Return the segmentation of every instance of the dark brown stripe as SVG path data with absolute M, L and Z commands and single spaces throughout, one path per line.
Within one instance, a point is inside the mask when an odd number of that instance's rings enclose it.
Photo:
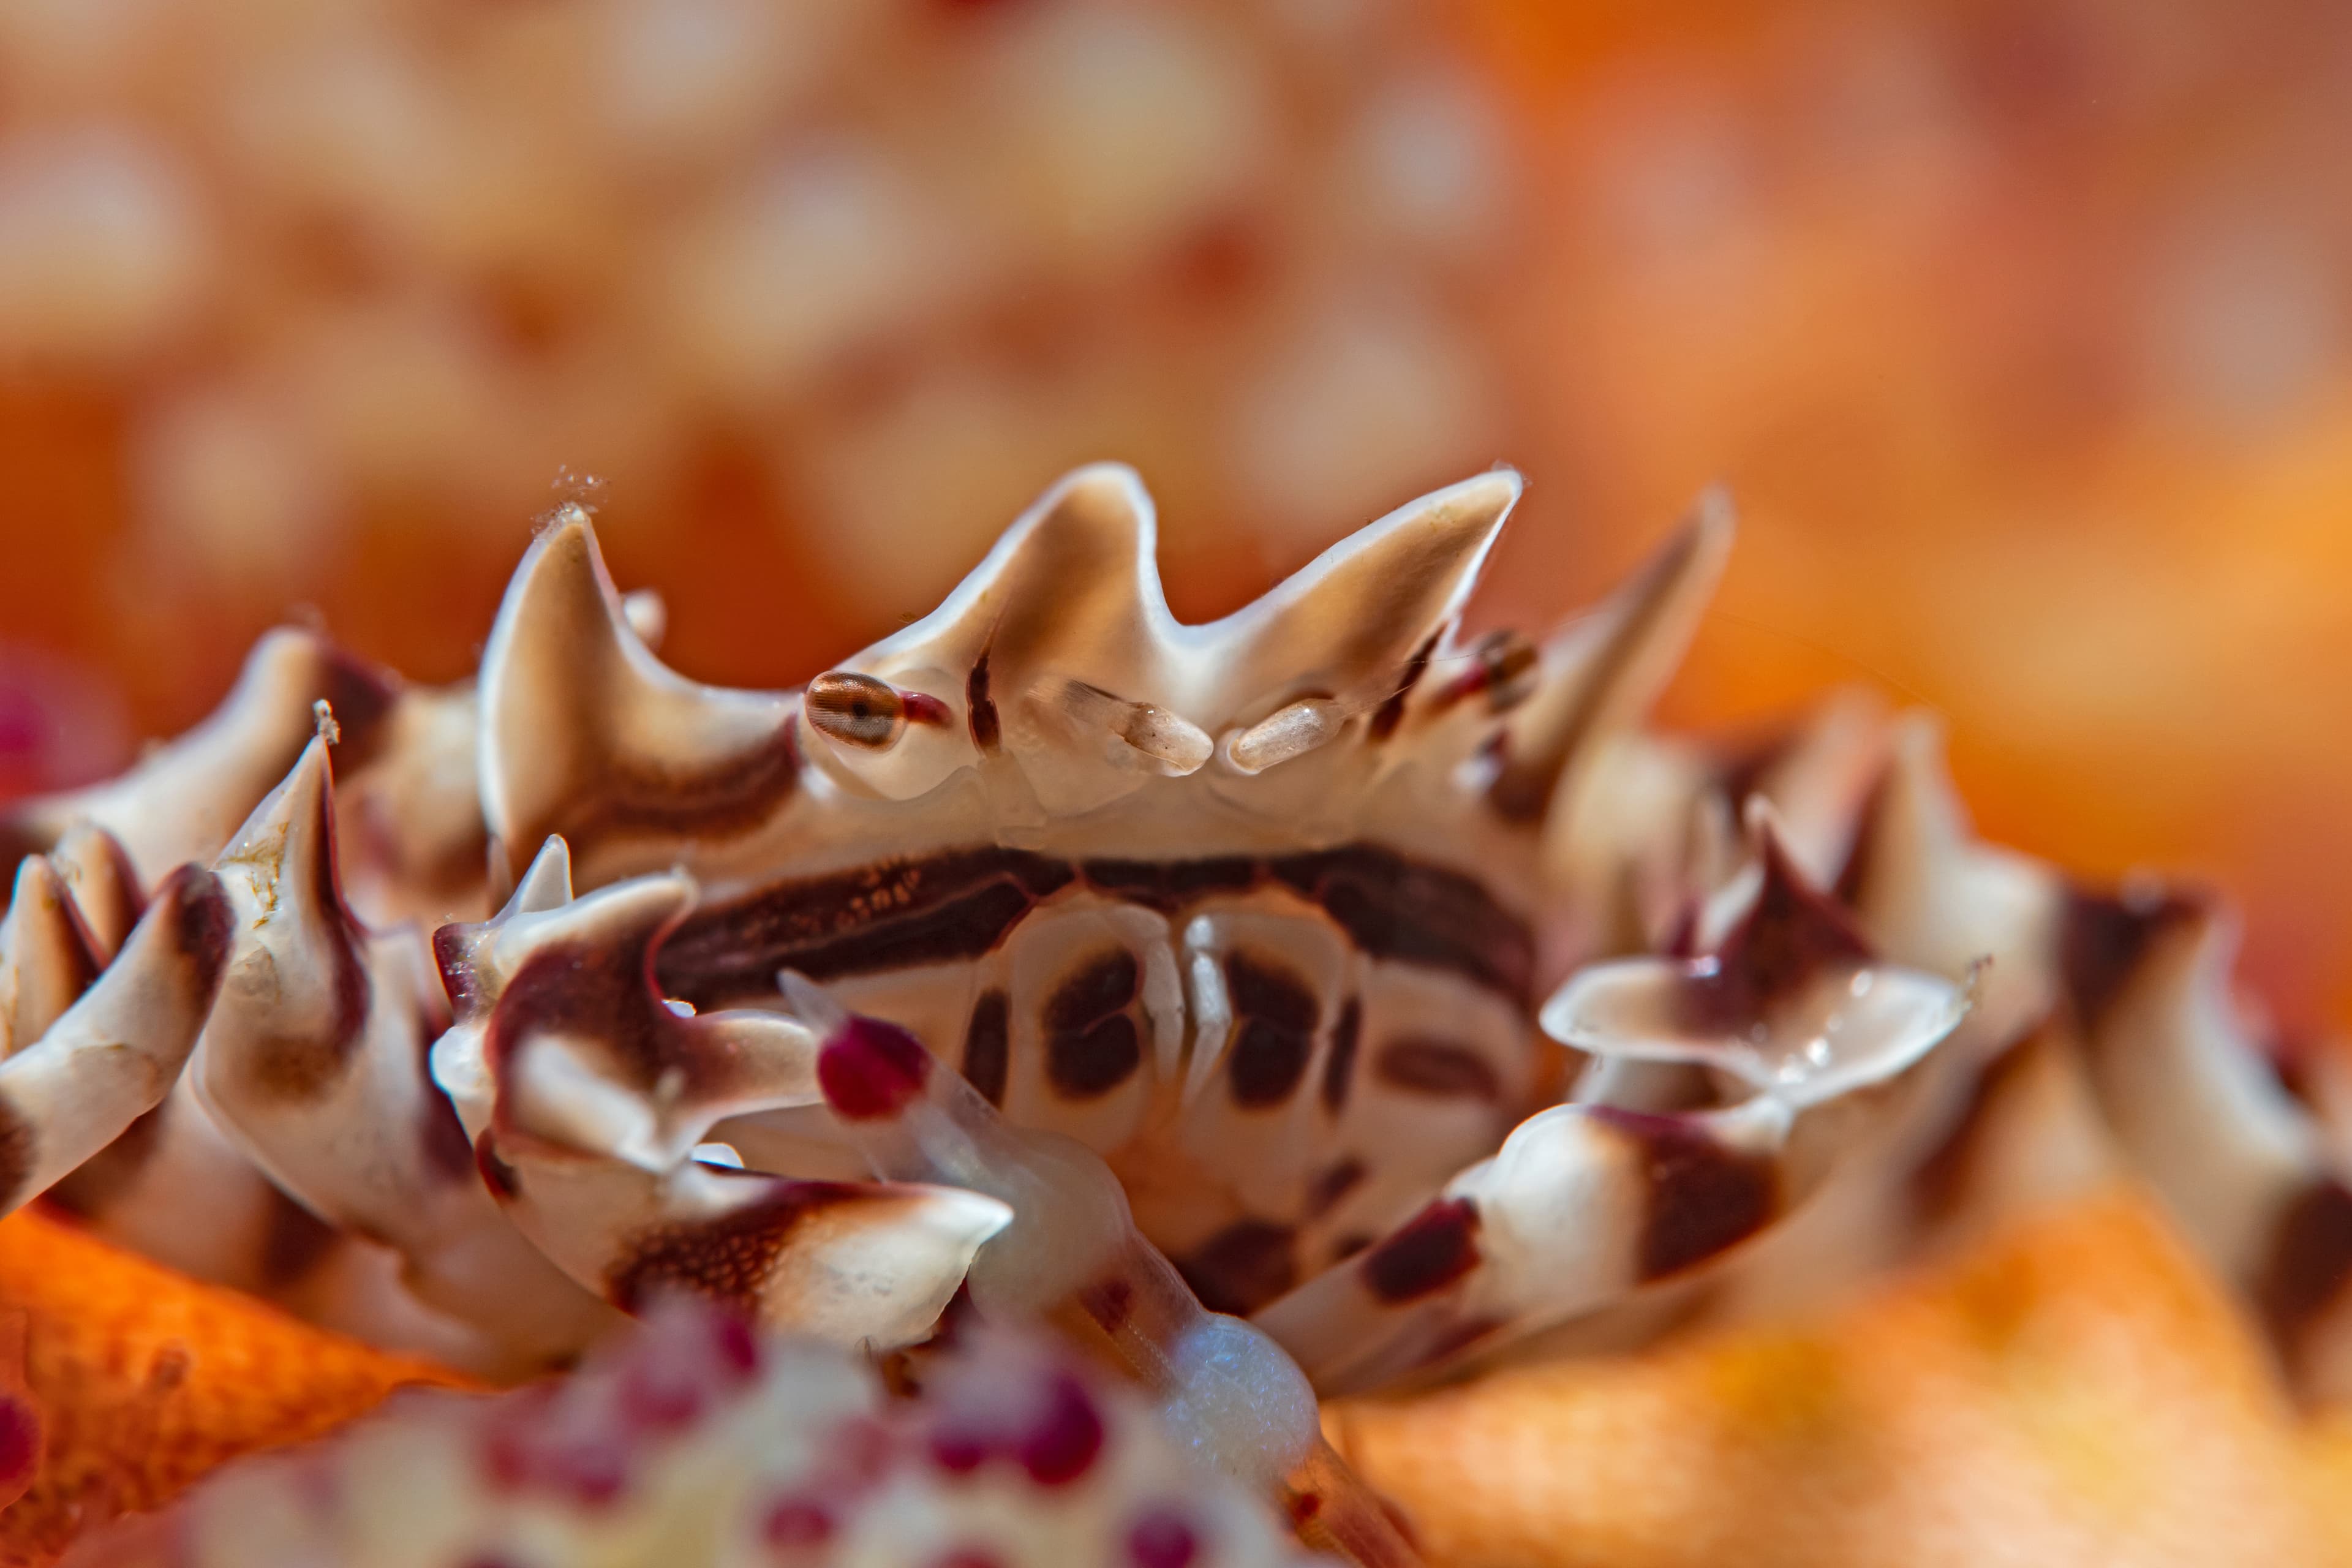
M 1127 1011 L 1136 999 L 1140 981 L 1140 968 L 1133 953 L 1121 947 L 1094 955 L 1061 983 L 1046 1002 L 1042 1018 L 1046 1036 L 1046 1075 L 1054 1089 L 1065 1098 L 1083 1100 L 1100 1097 L 1125 1082 L 1139 1068 L 1142 1055 L 1136 1023 Z
M 1321 1088 L 1322 1099 L 1328 1111 L 1336 1116 L 1344 1107 L 1351 1083 L 1361 1036 L 1362 1008 L 1360 997 L 1348 997 L 1334 1026 L 1328 1053 L 1326 1059 Z
M 776 971 L 789 967 L 821 979 L 972 958 L 992 951 L 1034 905 L 1080 877 L 1100 892 L 1168 914 L 1213 894 L 1243 892 L 1273 879 L 1318 905 L 1370 956 L 1454 973 L 1523 1006 L 1529 1000 L 1534 967 L 1533 932 L 1471 876 L 1407 858 L 1378 846 L 1361 844 L 1265 860 L 1244 856 L 1167 861 L 1092 859 L 1078 864 L 1000 846 L 965 848 L 775 885 L 698 909 L 664 947 L 657 961 L 663 990 L 706 1009 L 774 993 Z
M 1638 1276 L 1645 1281 L 1675 1273 L 1708 1259 L 1760 1230 L 1773 1216 L 1780 1205 L 1780 1177 L 1771 1161 L 1730 1149 L 1680 1119 L 1596 1105 L 1588 1111 L 1594 1121 L 1625 1140 L 1643 1162 L 1645 1209 L 1637 1253 Z
M 2352 1280 L 2352 1191 L 2332 1177 L 2312 1181 L 2284 1208 L 2272 1238 L 2268 1265 L 2256 1285 L 2256 1301 L 2263 1317 L 2284 1353 L 2293 1360 L 2310 1324 L 2342 1298 Z
M 1979 1069 L 1968 1087 L 1966 1098 L 1940 1141 L 1911 1172 L 1908 1184 L 1916 1213 L 1921 1224 L 1933 1224 L 1950 1216 L 1963 1203 L 1983 1156 L 1984 1145 L 2000 1119 L 2003 1100 L 2013 1086 L 2049 1047 L 2039 1026 L 2000 1051 Z
M 1174 1261 L 1176 1267 L 1202 1305 L 1210 1310 L 1244 1316 L 1292 1289 L 1298 1277 L 1292 1228 L 1255 1219 L 1244 1219 L 1230 1225 L 1190 1254 Z
M 1169 915 L 1209 895 L 1246 891 L 1263 882 L 1265 872 L 1261 863 L 1244 858 L 1206 858 L 1170 861 L 1097 859 L 1083 861 L 1078 868 L 1089 886 L 1124 900 L 1143 906 Z
M 476 1166 L 486 1189 L 496 1198 L 504 1202 L 511 1202 L 520 1196 L 520 1185 L 518 1172 L 497 1152 L 492 1131 L 486 1128 L 474 1142 L 473 1152 Z
M 991 692 L 989 652 L 984 648 L 970 671 L 967 683 L 967 704 L 969 730 L 975 746 L 984 753 L 998 751 L 1001 742 L 1001 730 L 999 715 Z
M 777 1181 L 768 1195 L 711 1221 L 658 1226 L 638 1236 L 607 1276 L 606 1298 L 625 1310 L 635 1312 L 662 1287 L 677 1287 L 743 1310 L 752 1310 L 779 1258 L 802 1223 L 823 1210 L 866 1195 L 853 1184 Z
M 235 917 L 226 894 L 215 875 L 192 862 L 171 872 L 158 889 L 155 904 L 169 909 L 174 942 L 188 968 L 200 1011 L 208 1007 L 217 989 L 233 947 Z
M 0 1094 L 0 1213 L 8 1212 L 31 1194 L 26 1191 L 37 1160 L 37 1134 L 31 1123 L 5 1094 Z
M 1296 1090 L 1308 1066 L 1319 1009 L 1312 990 L 1288 969 L 1237 951 L 1225 956 L 1223 971 L 1234 1014 L 1235 1036 L 1226 1061 L 1227 1083 L 1234 1104 L 1258 1110 L 1285 1103 Z
M 761 824 L 796 789 L 801 761 L 794 732 L 797 712 L 788 710 L 768 741 L 697 772 L 664 765 L 659 759 L 625 752 L 602 731 L 602 718 L 593 713 L 563 716 L 586 730 L 581 768 L 566 795 L 567 806 L 543 821 L 520 825 L 517 843 L 530 852 L 551 834 L 562 834 L 572 846 L 576 863 L 596 843 L 615 837 L 654 836 L 710 838 L 743 832 Z
M 1478 880 L 1459 872 L 1412 861 L 1380 847 L 1360 845 L 1273 859 L 1268 867 L 1275 879 L 1317 902 L 1369 956 L 1452 971 L 1524 1005 L 1533 984 L 1534 948 L 1530 928 L 1501 908 Z
M 1003 990 L 989 989 L 974 1004 L 964 1039 L 961 1061 L 962 1075 L 993 1105 L 1002 1110 L 1008 1080 L 1010 1052 L 1008 999 Z
M 1360 1266 L 1367 1288 L 1377 1300 L 1391 1305 L 1402 1304 L 1438 1291 L 1466 1275 L 1480 1258 L 1475 1238 L 1480 1218 L 1475 1203 L 1468 1199 L 1435 1199 L 1363 1256 Z
M 1426 1037 L 1405 1037 L 1386 1043 L 1375 1058 L 1374 1071 L 1384 1082 L 1411 1092 L 1440 1097 L 1473 1098 L 1496 1102 L 1502 1097 L 1502 1086 L 1496 1069 L 1477 1052 L 1463 1045 Z
M 1539 747 L 1522 752 L 1507 744 L 1488 793 L 1490 805 L 1506 822 L 1533 824 L 1543 816 L 1561 773 L 1597 726 L 1610 699 L 1675 595 L 1700 537 L 1696 529 L 1686 526 L 1667 551 L 1650 565 L 1632 589 L 1637 598 L 1615 632 L 1582 672 L 1573 708 Z
M 791 967 L 817 979 L 977 957 L 992 950 L 1037 900 L 1067 885 L 1075 876 L 1068 863 L 1020 850 L 992 847 L 944 852 L 913 861 L 888 861 L 818 878 L 785 882 L 696 910 L 658 955 L 663 991 L 705 1008 L 775 994 L 777 971 Z
M 331 747 L 336 766 L 348 775 L 372 761 L 381 748 L 388 720 L 398 699 L 402 682 L 397 675 L 321 640 L 318 647 L 322 668 L 316 680 L 321 697 L 330 704 L 337 736 Z
M 360 947 L 364 936 L 345 910 L 337 879 L 331 785 L 320 790 L 316 812 L 309 825 L 294 825 L 289 834 L 308 833 L 313 839 L 309 894 L 326 934 L 332 986 L 331 1012 L 321 1033 L 287 1034 L 277 1031 L 281 1016 L 265 1009 L 254 1018 L 255 1035 L 236 1058 L 243 1077 L 257 1094 L 284 1103 L 320 1100 L 342 1077 L 361 1040 L 372 1000 L 372 989 Z
M 2095 1030 L 2158 938 L 2201 911 L 2200 900 L 2173 893 L 2108 895 L 2070 886 L 2063 910 L 2060 946 L 2061 973 L 2078 1020 L 2086 1031 Z
M 1410 695 L 1423 677 L 1434 650 L 1444 634 L 1440 631 L 1430 636 L 1411 655 L 1403 668 L 1399 688 L 1381 703 L 1368 724 L 1368 737 L 1373 741 L 1385 741 L 1395 731 L 1403 717 Z
M 1765 838 L 1763 879 L 1757 901 L 1718 948 L 1714 973 L 1687 984 L 1681 992 L 1691 1028 L 1710 1031 L 1744 1029 L 1833 970 L 1870 963 L 1876 955 L 1840 905 L 1805 882 L 1774 837 Z

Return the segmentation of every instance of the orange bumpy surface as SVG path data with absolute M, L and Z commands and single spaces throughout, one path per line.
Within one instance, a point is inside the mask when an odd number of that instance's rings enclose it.
M 1455 1568 L 1663 1568 L 1737 1563 L 1746 1568 L 2031 1563 L 2311 1566 L 2352 1562 L 2352 1430 L 2340 1422 L 2307 1426 L 2284 1407 L 2248 1327 L 2142 1202 L 2116 1194 L 2039 1218 L 1936 1273 L 1892 1288 L 1813 1326 L 1739 1332 L 1623 1362 L 1531 1366 L 1414 1399 L 1329 1406 L 1326 1424 L 1337 1445 L 1409 1513 L 1433 1561 Z
M 385 1354 L 302 1324 L 236 1292 L 195 1283 L 28 1210 L 0 1222 L 0 1322 L 25 1338 L 24 1384 L 42 1420 L 42 1457 L 28 1490 L 0 1512 L 0 1568 L 50 1563 L 80 1529 L 126 1510 L 152 1507 L 227 1459 L 257 1448 L 305 1439 L 372 1407 L 397 1384 L 458 1381 L 430 1363 Z

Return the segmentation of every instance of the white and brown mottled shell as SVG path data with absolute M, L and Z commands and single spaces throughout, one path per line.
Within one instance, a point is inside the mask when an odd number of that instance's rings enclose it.
M 1104 1339 L 1205 1453 L 1293 1501 L 1348 1498 L 1286 1354 L 1322 1392 L 1396 1386 L 1486 1356 L 1635 1341 L 1677 1321 L 1765 1310 L 1915 1250 L 1990 1205 L 2066 1183 L 2113 1134 L 2260 1306 L 2307 1387 L 2352 1378 L 2352 1208 L 2326 1127 L 2273 1079 L 2223 1002 L 2228 923 L 2199 900 L 2101 897 L 1968 838 L 1920 722 L 1843 700 L 1765 751 L 1730 758 L 1635 727 L 1685 639 L 1729 543 L 1728 512 L 1709 497 L 1622 591 L 1547 641 L 1455 639 L 1455 623 L 1520 485 L 1496 471 L 1400 508 L 1223 621 L 1178 624 L 1158 589 L 1150 504 L 1129 469 L 1097 465 L 1053 488 L 934 613 L 793 692 L 730 691 L 670 671 L 649 646 L 657 621 L 611 583 L 581 507 L 551 517 L 519 568 L 470 688 L 419 689 L 295 632 L 265 642 L 223 712 L 117 783 L 17 807 L 5 826 L 29 850 L 0 945 L 0 1173 L 13 1204 L 50 1186 L 94 1224 L 323 1318 L 507 1374 L 562 1360 L 665 1288 L 727 1299 L 767 1326 L 886 1347 L 924 1339 L 951 1297 Z M 138 1044 L 138 1072 L 87 1049 L 100 1023 Z

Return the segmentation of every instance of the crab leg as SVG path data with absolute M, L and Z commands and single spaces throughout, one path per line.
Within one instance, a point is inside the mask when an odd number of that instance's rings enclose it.
M 1874 805 L 1850 881 L 1859 919 L 1898 958 L 1948 973 L 1972 954 L 1990 955 L 1983 1018 L 1969 1025 L 1969 1057 L 1987 1078 L 2014 1076 L 2000 1047 L 2020 1036 L 2069 1040 L 2111 1141 L 2146 1173 L 2202 1253 L 2252 1298 L 2284 1362 L 2307 1394 L 2323 1397 L 2352 1388 L 2352 1199 L 2344 1158 L 2270 1066 L 2231 1000 L 2229 977 L 2236 929 L 2224 909 L 2209 897 L 2137 887 L 2112 896 L 2073 886 L 2052 868 L 1972 840 L 1936 762 L 1934 731 L 1915 720 Z
M 425 1072 L 425 1046 L 444 1022 L 443 1002 L 422 942 L 411 927 L 369 932 L 345 907 L 337 876 L 334 799 L 327 731 L 305 748 L 290 773 L 256 809 L 218 861 L 217 873 L 237 914 L 236 949 L 189 1077 L 202 1104 L 246 1156 L 316 1215 L 400 1254 L 404 1281 L 419 1300 L 480 1331 L 496 1347 L 473 1359 L 490 1371 L 525 1373 L 574 1353 L 613 1321 L 610 1311 L 570 1282 L 509 1226 L 481 1185 L 462 1128 Z
M 1890 1097 L 1891 1088 L 1963 1018 L 1968 1003 L 1957 986 L 1879 962 L 1832 901 L 1802 882 L 1761 811 L 1750 814 L 1758 857 L 1752 875 L 1725 891 L 1748 905 L 1705 958 L 1624 960 L 1583 970 L 1543 1010 L 1547 1032 L 1599 1058 L 1581 1102 L 1556 1106 L 1523 1122 L 1496 1155 L 1464 1171 L 1435 1199 L 1363 1253 L 1269 1305 L 1256 1318 L 1328 1393 L 1351 1393 L 1424 1372 L 1462 1354 L 1623 1300 L 1640 1287 L 1697 1268 L 1763 1230 L 1811 1192 Z M 1694 1068 L 1741 1098 L 1723 1108 L 1694 1110 L 1591 1101 L 1633 1086 L 1654 1092 L 1655 1074 L 1627 1075 L 1612 1087 L 1611 1068 L 1629 1061 Z
M 456 1102 L 485 1182 L 509 1219 L 572 1278 L 618 1307 L 634 1308 L 666 1286 L 730 1300 L 766 1324 L 852 1343 L 902 1344 L 928 1333 L 981 1244 L 1010 1218 L 1003 1203 L 951 1187 L 796 1181 L 698 1159 L 714 1123 L 816 1100 L 814 1042 L 802 1026 L 776 1014 L 730 1010 L 701 1016 L 662 997 L 653 980 L 655 953 L 697 898 L 694 883 L 681 875 L 639 877 L 572 900 L 563 841 L 551 837 L 499 916 L 482 926 L 444 928 L 435 942 L 457 1021 L 433 1048 L 434 1075 Z
M 168 876 L 115 960 L 34 1040 L 0 1062 L 0 1213 L 12 1210 L 74 1169 L 163 1098 L 193 1047 L 220 981 L 231 944 L 231 912 L 218 880 L 199 867 L 186 866 Z M 55 946 L 36 932 L 44 924 L 54 939 L 56 913 L 11 918 L 11 948 L 22 996 L 26 983 L 55 960 L 34 957 L 37 949 Z M 58 993 L 51 983 L 44 988 L 52 1002 Z
M 2352 1390 L 2352 1186 L 2315 1122 L 2281 1083 L 2231 1003 L 2229 973 L 2238 938 L 2235 921 L 2210 897 L 2132 890 L 2113 898 L 2077 890 L 2067 899 L 2060 960 L 2095 1086 L 2107 1122 L 2202 1251 L 2249 1293 L 2281 1356 L 2308 1394 L 2327 1398 Z
M 1171 1265 L 1135 1229 L 1121 1184 L 1099 1158 L 1070 1138 L 1009 1124 L 966 1079 L 939 1066 L 912 1035 L 885 1021 L 845 1013 L 814 984 L 790 972 L 782 979 L 797 1012 L 824 1035 L 817 1069 L 827 1106 L 884 1177 L 948 1182 L 1001 1197 L 1012 1209 L 1012 1224 L 974 1259 L 968 1280 L 972 1304 L 984 1316 L 1051 1319 L 1104 1347 L 1159 1399 L 1163 1415 L 1179 1437 L 1254 1489 L 1280 1495 L 1307 1543 L 1362 1563 L 1410 1563 L 1414 1557 L 1372 1496 L 1320 1438 L 1313 1391 L 1272 1341 L 1243 1320 L 1203 1310 Z

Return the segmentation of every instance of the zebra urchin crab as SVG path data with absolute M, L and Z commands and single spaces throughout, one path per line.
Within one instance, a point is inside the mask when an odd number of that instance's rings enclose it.
M 2305 1387 L 2342 1385 L 2352 1204 L 2332 1166 L 2345 1132 L 2275 1080 L 2226 1005 L 2228 923 L 2206 900 L 2144 890 L 2109 899 L 1968 839 L 1923 724 L 1848 701 L 1743 758 L 1638 733 L 1729 546 L 1721 503 L 1706 501 L 1623 590 L 1540 647 L 1503 634 L 1462 646 L 1453 627 L 1520 486 L 1490 473 L 1401 508 L 1224 621 L 1180 626 L 1159 594 L 1150 502 L 1128 469 L 1090 467 L 1050 490 L 935 613 L 790 693 L 698 685 L 657 662 L 658 605 L 615 591 L 582 508 L 559 510 L 518 569 L 472 686 L 420 689 L 291 630 L 265 639 L 223 710 L 117 782 L 20 805 L 5 824 L 26 852 L 0 948 L 0 1193 L 11 1207 L 43 1192 L 105 1233 L 338 1325 L 503 1376 L 564 1363 L 655 1292 L 682 1288 L 736 1303 L 764 1325 L 886 1350 L 925 1341 L 951 1306 L 1051 1322 L 1129 1365 L 1182 1438 L 1289 1505 L 1312 1538 L 1379 1559 L 1393 1541 L 1315 1435 L 1313 1396 L 1423 1380 L 1521 1342 L 1615 1343 L 1852 1274 L 2018 1189 L 2060 1182 L 2099 1111 L 2210 1255 L 2251 1292 Z

